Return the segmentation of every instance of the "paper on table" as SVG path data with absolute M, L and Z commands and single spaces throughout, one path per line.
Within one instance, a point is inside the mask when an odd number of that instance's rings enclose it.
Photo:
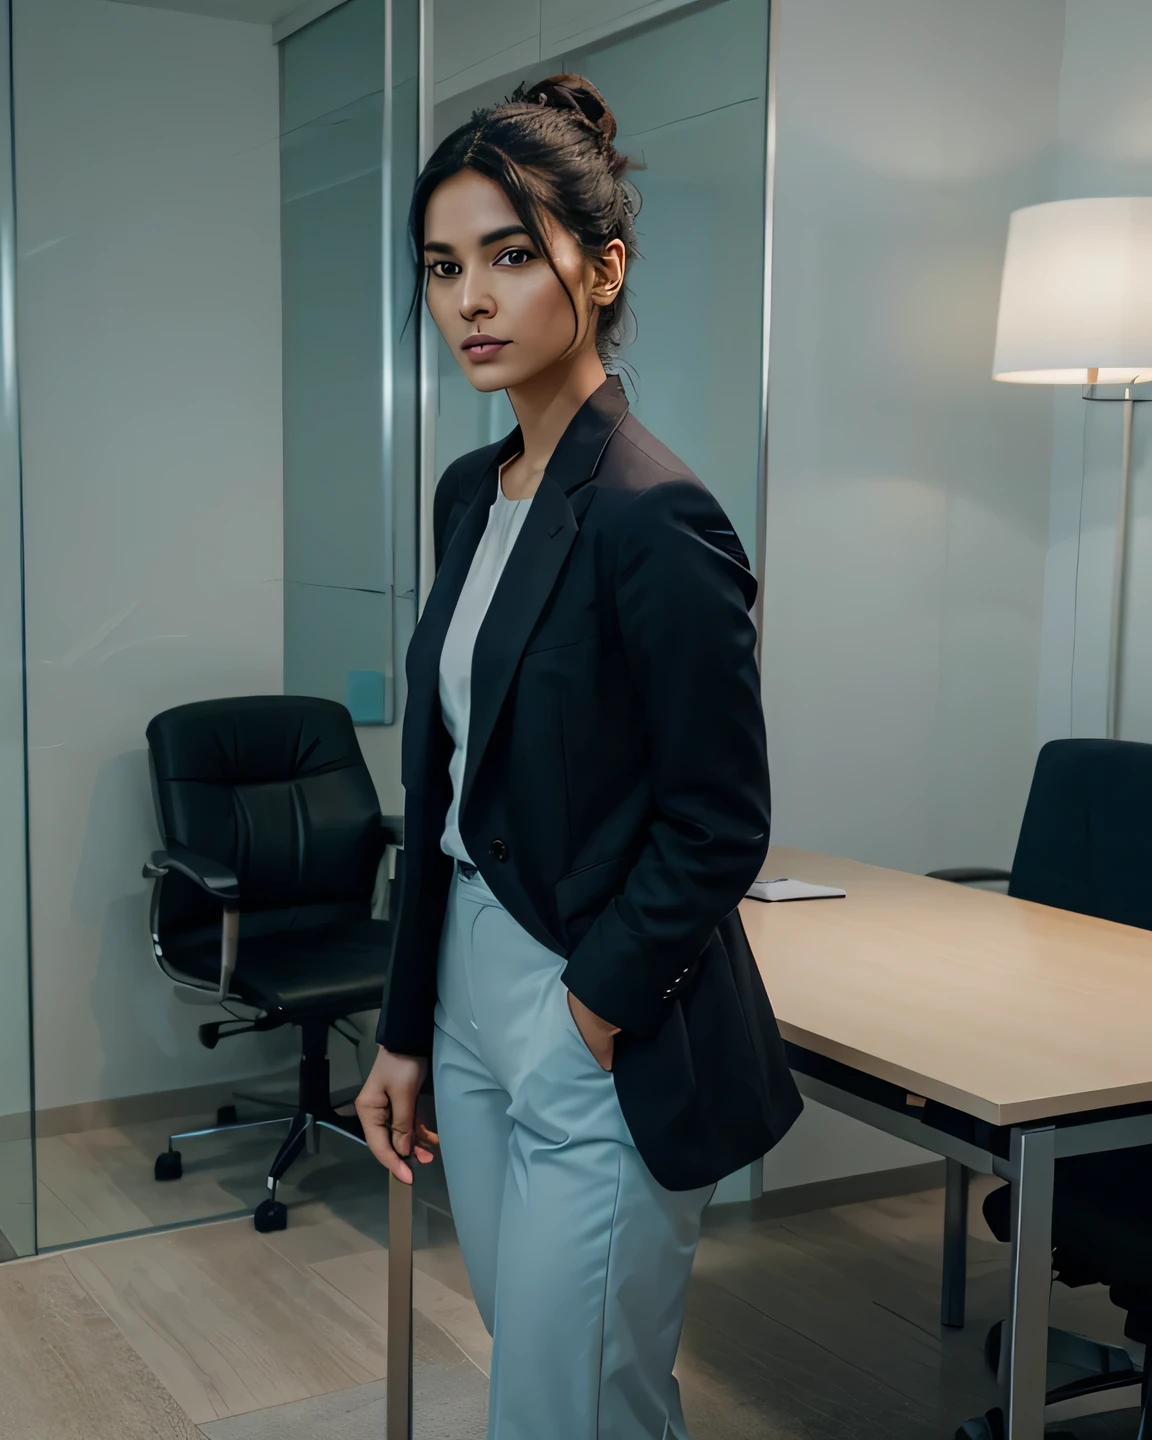
M 828 898 L 844 898 L 846 894 L 845 890 L 834 887 L 818 885 L 786 878 L 768 880 L 756 880 L 747 892 L 749 897 L 772 902 Z

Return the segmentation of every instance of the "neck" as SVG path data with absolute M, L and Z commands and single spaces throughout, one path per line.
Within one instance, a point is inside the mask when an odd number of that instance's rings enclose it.
M 573 417 L 585 402 L 606 380 L 606 372 L 595 349 L 590 349 L 571 360 L 553 366 L 507 392 L 521 430 L 523 446 L 521 463 L 529 476 L 539 479 Z

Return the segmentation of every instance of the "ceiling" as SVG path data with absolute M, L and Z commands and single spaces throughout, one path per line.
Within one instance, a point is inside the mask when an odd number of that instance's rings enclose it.
M 141 5 L 146 7 L 187 12 L 218 18 L 265 25 L 276 24 L 303 6 L 304 0 L 118 0 L 118 3 Z

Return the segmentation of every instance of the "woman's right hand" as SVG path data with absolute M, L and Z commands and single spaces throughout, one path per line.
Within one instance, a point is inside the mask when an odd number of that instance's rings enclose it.
M 404 1159 L 413 1153 L 421 1163 L 429 1163 L 434 1157 L 429 1146 L 438 1144 L 438 1137 L 416 1118 L 417 1097 L 428 1070 L 427 1058 L 392 1054 L 381 1045 L 371 1071 L 355 1102 L 356 1113 L 361 1122 L 368 1147 L 377 1160 L 404 1183 L 412 1184 L 412 1171 Z

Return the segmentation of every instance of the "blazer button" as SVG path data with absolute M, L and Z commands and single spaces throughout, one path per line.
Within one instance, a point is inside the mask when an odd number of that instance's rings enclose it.
M 491 842 L 489 852 L 492 857 L 499 862 L 504 862 L 508 859 L 509 853 L 509 849 L 506 843 L 501 839 L 497 838 Z

